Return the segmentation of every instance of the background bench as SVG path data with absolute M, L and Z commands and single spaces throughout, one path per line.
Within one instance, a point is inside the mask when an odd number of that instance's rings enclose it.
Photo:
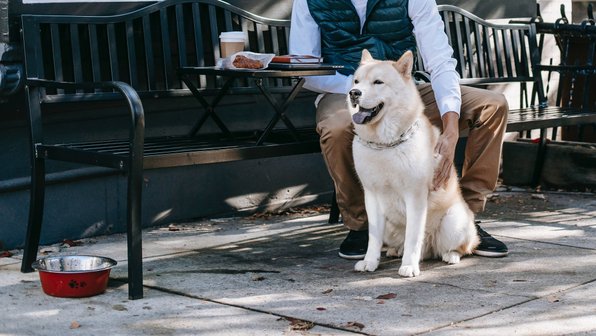
M 521 107 L 511 109 L 508 117 L 507 132 L 521 132 L 535 130 L 540 130 L 538 150 L 532 181 L 533 186 L 539 185 L 546 144 L 547 129 L 552 129 L 555 140 L 558 127 L 565 126 L 592 124 L 596 123 L 596 106 L 578 104 L 563 106 L 553 106 L 549 105 L 544 85 L 544 78 L 550 72 L 560 72 L 566 76 L 580 76 L 587 79 L 596 74 L 595 64 L 565 64 L 565 57 L 561 65 L 541 64 L 541 49 L 538 42 L 536 22 L 524 23 L 496 24 L 482 19 L 460 8 L 450 5 L 439 5 L 439 11 L 445 24 L 445 29 L 454 52 L 454 57 L 458 60 L 457 70 L 461 76 L 461 83 L 465 85 L 494 87 L 499 85 L 515 83 L 519 84 Z M 577 89 L 566 93 L 574 94 L 573 101 L 589 102 L 590 90 Z

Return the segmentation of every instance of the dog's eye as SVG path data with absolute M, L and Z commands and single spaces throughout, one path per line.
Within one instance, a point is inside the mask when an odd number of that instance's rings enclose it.
M 358 84 L 359 82 L 360 81 L 356 79 L 355 81 L 354 79 L 354 84 Z
M 376 80 L 372 83 L 376 85 L 383 84 L 384 84 L 384 82 L 380 80 Z

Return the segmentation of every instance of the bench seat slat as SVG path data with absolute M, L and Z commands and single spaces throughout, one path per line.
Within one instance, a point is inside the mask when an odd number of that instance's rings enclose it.
M 530 129 L 541 129 L 550 128 L 556 126 L 568 126 L 582 124 L 596 123 L 596 112 L 580 112 L 573 108 L 555 107 L 550 107 L 543 109 L 531 108 L 517 109 L 510 110 L 507 125 L 507 131 L 511 132 L 520 131 L 524 131 Z
M 271 136 L 272 140 L 260 146 L 255 146 L 254 133 L 246 133 L 236 140 L 220 140 L 216 142 L 210 139 L 183 137 L 169 137 L 147 138 L 145 142 L 144 159 L 144 168 L 160 168 L 251 159 L 288 155 L 305 154 L 319 151 L 319 142 L 318 135 L 311 129 L 305 129 L 300 131 L 300 136 L 304 141 L 297 143 L 285 131 L 279 131 Z M 123 140 L 114 140 L 110 141 L 103 141 L 67 144 L 45 145 L 38 145 L 37 150 L 43 158 L 94 165 L 124 170 L 128 168 L 129 143 Z

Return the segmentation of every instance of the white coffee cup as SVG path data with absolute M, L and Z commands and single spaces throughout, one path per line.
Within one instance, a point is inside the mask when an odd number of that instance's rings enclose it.
M 219 37 L 221 45 L 221 57 L 224 58 L 233 55 L 233 54 L 244 50 L 245 42 L 246 40 L 245 33 L 240 31 L 233 31 L 231 32 L 222 32 Z

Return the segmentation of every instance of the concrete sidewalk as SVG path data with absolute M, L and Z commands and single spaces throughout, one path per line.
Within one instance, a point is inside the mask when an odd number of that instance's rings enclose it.
M 352 271 L 354 262 L 337 258 L 338 245 L 347 233 L 341 225 L 326 224 L 327 215 L 312 208 L 282 215 L 203 220 L 190 223 L 174 223 L 168 227 L 147 229 L 143 235 L 145 298 L 133 301 L 127 299 L 125 236 L 121 234 L 82 240 L 83 245 L 71 247 L 49 246 L 41 250 L 53 254 L 94 254 L 115 258 L 120 263 L 112 270 L 109 288 L 106 293 L 89 298 L 69 299 L 47 296 L 42 291 L 37 273 L 23 274 L 19 272 L 21 251 L 13 251 L 13 257 L 0 258 L 0 335 L 351 335 L 355 334 L 388 335 L 596 335 L 596 199 L 593 193 L 553 193 L 533 194 L 522 191 L 501 191 L 494 195 L 481 219 L 483 228 L 509 244 L 510 256 L 498 259 L 467 257 L 459 264 L 450 266 L 438 261 L 424 261 L 420 277 L 407 279 L 397 276 L 400 260 L 384 258 L 378 272 L 362 274 Z

